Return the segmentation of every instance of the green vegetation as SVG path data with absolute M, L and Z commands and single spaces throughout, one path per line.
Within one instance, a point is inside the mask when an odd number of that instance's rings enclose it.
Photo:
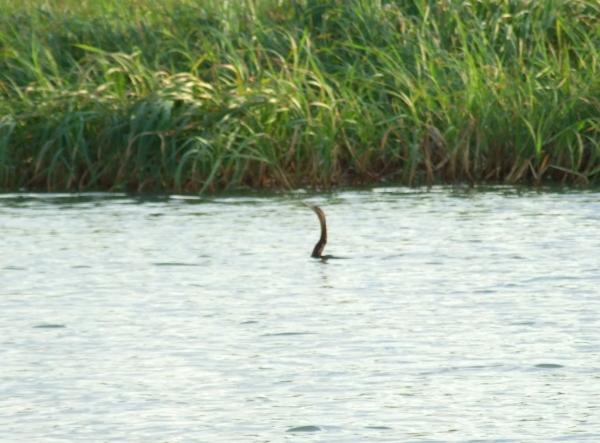
M 548 180 L 588 183 L 600 177 L 600 6 L 596 0 L 394 0 L 68 0 L 40 1 L 7 0 L 0 7 L 0 187 L 6 189 L 45 187 L 50 190 L 120 189 L 191 192 L 244 187 L 293 187 L 386 182 L 408 184 L 499 181 L 539 183 Z

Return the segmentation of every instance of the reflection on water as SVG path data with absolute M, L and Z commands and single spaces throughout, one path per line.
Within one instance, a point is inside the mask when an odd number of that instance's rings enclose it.
M 600 194 L 594 191 L 540 192 L 502 188 L 480 191 L 441 188 L 431 191 L 388 188 L 317 196 L 299 193 L 275 196 L 225 198 L 33 195 L 0 195 L 0 353 L 0 424 L 11 441 L 101 441 L 105 442 L 258 441 L 600 441 L 599 288 Z M 330 232 L 326 253 L 350 258 L 325 262 L 309 258 L 320 231 L 314 213 L 300 203 L 303 198 L 321 206 L 327 214 Z

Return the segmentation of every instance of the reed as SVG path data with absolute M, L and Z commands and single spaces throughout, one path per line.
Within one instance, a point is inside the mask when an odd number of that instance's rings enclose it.
M 0 185 L 4 190 L 42 187 L 52 190 L 126 189 L 144 191 L 200 192 L 244 187 L 283 188 L 370 183 L 426 184 L 464 182 L 542 183 L 548 181 L 597 182 L 600 171 L 600 8 L 595 0 L 493 0 L 465 1 L 267 0 L 57 0 L 44 2 L 28 0 L 3 2 L 0 11 Z

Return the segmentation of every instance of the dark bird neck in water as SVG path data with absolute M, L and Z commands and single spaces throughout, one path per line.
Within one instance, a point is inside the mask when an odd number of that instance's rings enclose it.
M 326 222 L 325 213 L 318 207 L 306 202 L 302 202 L 316 213 L 319 219 L 321 230 L 321 235 L 319 240 L 315 246 L 312 253 L 311 257 L 321 259 L 340 258 L 329 255 L 322 256 L 322 253 L 324 249 L 327 242 L 327 226 Z

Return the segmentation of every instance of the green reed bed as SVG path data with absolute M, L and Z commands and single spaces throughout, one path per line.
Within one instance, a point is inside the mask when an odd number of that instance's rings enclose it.
M 16 1 L 0 5 L 0 185 L 4 190 L 45 187 L 50 190 L 127 189 L 190 192 L 242 187 L 298 187 L 381 182 L 410 184 L 468 182 L 540 183 L 549 180 L 582 183 L 597 182 L 600 175 L 600 8 L 595 0 L 495 0 L 465 1 L 269 0 L 108 0 Z

